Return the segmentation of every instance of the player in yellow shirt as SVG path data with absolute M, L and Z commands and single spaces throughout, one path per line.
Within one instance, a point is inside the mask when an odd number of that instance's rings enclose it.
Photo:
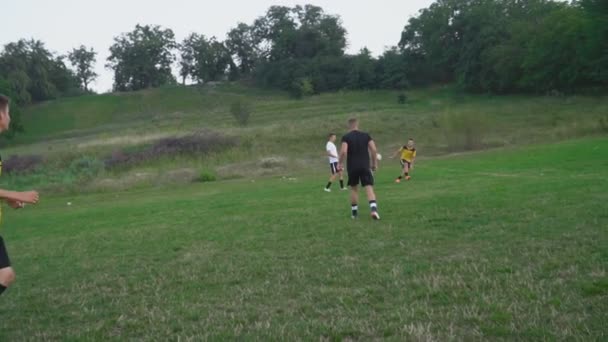
M 11 208 L 19 209 L 23 207 L 25 202 L 26 203 L 34 204 L 38 202 L 39 196 L 36 191 L 17 192 L 0 189 L 0 200 L 6 201 Z M 4 292 L 15 279 L 15 275 L 10 262 L 3 238 L 0 235 L 0 295 Z M 10 124 L 9 101 L 8 97 L 0 94 L 0 132 L 8 130 Z M 0 159 L 0 174 L 2 164 Z M 1 210 L 0 212 L 0 220 L 1 218 Z
M 414 140 L 410 138 L 407 143 L 407 144 L 401 147 L 395 152 L 391 158 L 393 158 L 400 154 L 401 165 L 403 166 L 402 173 L 395 181 L 396 183 L 400 183 L 403 178 L 410 180 L 411 178 L 409 174 L 413 169 L 414 163 L 416 156 L 416 152 Z

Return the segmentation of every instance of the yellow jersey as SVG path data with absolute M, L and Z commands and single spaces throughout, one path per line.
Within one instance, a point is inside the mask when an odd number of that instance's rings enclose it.
M 402 146 L 400 150 L 401 154 L 401 159 L 411 163 L 416 156 L 416 149 L 414 148 L 410 149 L 406 146 Z

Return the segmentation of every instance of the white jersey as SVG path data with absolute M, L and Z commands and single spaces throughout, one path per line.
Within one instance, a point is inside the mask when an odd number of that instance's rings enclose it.
M 326 151 L 331 154 L 335 156 L 338 156 L 337 149 L 335 145 L 335 144 L 330 141 L 328 141 L 326 147 Z M 339 162 L 338 158 L 332 157 L 330 155 L 329 159 L 329 163 L 331 164 Z

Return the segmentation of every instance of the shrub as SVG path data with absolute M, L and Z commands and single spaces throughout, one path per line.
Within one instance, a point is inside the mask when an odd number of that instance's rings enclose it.
M 105 166 L 103 162 L 95 158 L 85 156 L 74 160 L 70 164 L 68 169 L 69 173 L 77 178 L 84 179 L 89 179 L 93 178 L 103 171 Z
M 296 80 L 292 86 L 292 92 L 294 96 L 295 97 L 299 99 L 305 97 L 311 96 L 314 95 L 315 90 L 312 81 L 308 78 L 304 78 Z
M 398 103 L 401 104 L 405 104 L 407 99 L 407 97 L 405 93 L 400 93 L 398 96 Z
M 180 155 L 204 155 L 215 152 L 221 151 L 236 145 L 236 140 L 214 132 L 204 131 L 199 133 L 181 137 L 176 137 L 161 139 L 150 146 L 134 151 L 116 151 L 105 160 L 106 167 L 111 168 L 126 166 L 131 166 L 165 157 Z
M 197 180 L 199 182 L 213 182 L 217 180 L 216 174 L 210 171 L 204 170 L 202 170 Z
M 252 112 L 252 108 L 251 104 L 242 100 L 238 100 L 231 104 L 230 111 L 231 113 L 239 125 L 243 126 L 247 126 Z
M 43 164 L 44 160 L 42 156 L 36 155 L 27 155 L 23 156 L 14 155 L 2 162 L 2 170 L 8 174 L 15 173 L 21 173 L 21 174 L 33 172 L 37 169 Z
M 468 112 L 470 113 L 447 114 L 443 115 L 442 120 L 441 127 L 448 143 L 448 150 L 452 151 L 473 150 L 484 148 L 484 137 L 486 136 L 488 128 L 488 120 L 480 114 Z
M 604 133 L 608 133 L 608 115 L 607 115 L 599 118 L 599 125 L 600 131 Z

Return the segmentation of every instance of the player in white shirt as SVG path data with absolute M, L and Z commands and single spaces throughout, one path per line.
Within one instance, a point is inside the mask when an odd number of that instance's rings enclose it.
M 328 141 L 326 145 L 326 151 L 329 161 L 331 174 L 327 185 L 323 191 L 331 192 L 331 185 L 335 180 L 337 175 L 339 175 L 341 190 L 347 190 L 344 186 L 342 170 L 339 168 L 338 164 L 339 162 L 337 149 L 334 143 L 336 140 L 336 134 L 330 133 L 328 136 Z

